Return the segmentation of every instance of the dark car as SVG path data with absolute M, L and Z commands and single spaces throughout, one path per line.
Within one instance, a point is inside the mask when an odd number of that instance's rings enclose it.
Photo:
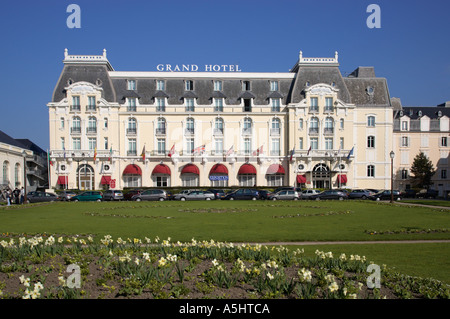
M 224 190 L 220 189 L 208 189 L 208 191 L 213 193 L 215 195 L 215 199 L 224 199 L 226 196 L 226 194 Z
M 374 194 L 375 193 L 366 189 L 354 189 L 356 190 L 352 190 L 348 195 L 348 198 L 351 199 L 366 199 L 370 196 Z
M 347 199 L 348 197 L 347 193 L 339 190 L 326 190 L 322 192 L 321 193 L 310 196 L 309 199 L 316 200 L 336 199 L 341 200 Z
M 131 200 L 133 196 L 141 193 L 143 191 L 139 189 L 134 189 L 126 192 L 124 192 L 124 200 Z
M 107 190 L 103 195 L 103 200 L 108 201 L 106 200 L 110 201 L 119 200 L 119 201 L 124 199 L 124 195 L 123 195 L 122 191 L 118 190 Z
M 70 201 L 77 201 L 75 202 L 82 201 L 95 201 L 99 202 L 103 200 L 103 196 L 102 192 L 98 191 L 87 191 L 78 195 L 71 197 Z
M 437 190 L 427 189 L 428 190 L 423 190 L 419 191 L 416 195 L 416 197 L 421 198 L 431 198 L 436 199 L 434 198 L 438 197 L 438 192 Z
M 402 198 L 415 198 L 416 196 L 416 191 L 412 189 L 405 189 L 401 194 Z
M 225 198 L 225 199 L 230 200 L 255 200 L 260 198 L 259 192 L 257 190 L 251 189 L 239 189 L 237 190 L 227 194 Z
M 157 189 L 150 189 L 152 190 L 147 190 L 143 191 L 136 195 L 132 196 L 131 200 L 137 201 L 141 201 L 145 200 L 149 201 L 156 200 L 160 201 L 169 200 L 170 198 L 168 194 L 165 190 Z
M 68 201 L 74 196 L 76 196 L 76 193 L 72 191 L 63 191 L 58 194 L 59 199 L 63 201 Z
M 269 197 L 272 193 L 270 191 L 266 190 L 258 190 L 258 192 L 261 200 L 262 199 L 269 199 Z
M 51 202 L 59 200 L 57 194 L 51 193 L 36 191 L 31 194 L 27 194 L 27 201 L 28 203 L 45 202 Z
M 382 200 L 391 200 L 391 191 L 389 190 L 384 190 L 370 196 L 369 199 L 377 201 Z M 397 201 L 400 200 L 401 200 L 401 196 L 400 191 L 394 189 L 392 198 Z

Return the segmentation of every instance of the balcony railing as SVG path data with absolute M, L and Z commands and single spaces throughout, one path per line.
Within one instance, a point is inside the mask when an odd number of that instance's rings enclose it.
M 135 128 L 128 128 L 126 129 L 127 135 L 136 135 L 137 131 L 137 129 Z
M 213 135 L 218 136 L 223 136 L 223 129 L 221 128 L 214 128 L 213 133 Z
M 280 134 L 280 128 L 270 128 L 270 135 L 273 136 L 279 136 Z
M 70 107 L 70 111 L 81 111 L 81 106 L 79 105 L 71 105 Z
M 127 108 L 127 112 L 136 112 L 137 108 L 136 110 L 136 106 L 132 106 L 128 105 Z
M 252 129 L 251 127 L 249 128 L 243 128 L 242 131 L 242 135 L 251 135 L 252 133 Z
M 86 133 L 89 134 L 96 134 L 97 132 L 97 127 L 87 127 L 86 129 Z
M 96 106 L 94 105 L 87 105 L 86 107 L 86 111 L 91 112 L 95 112 L 96 110 Z
M 319 128 L 317 127 L 313 127 L 309 128 L 309 134 L 312 135 L 318 135 L 319 131 Z
M 166 128 L 156 128 L 155 133 L 157 135 L 166 135 Z
M 327 135 L 332 135 L 334 132 L 334 128 L 324 128 L 324 134 Z
M 186 128 L 185 131 L 185 135 L 194 135 L 195 131 L 194 128 Z
M 81 134 L 81 127 L 71 127 L 70 130 L 71 133 L 74 134 Z
M 137 151 L 135 150 L 128 150 L 127 152 L 127 156 L 137 156 Z

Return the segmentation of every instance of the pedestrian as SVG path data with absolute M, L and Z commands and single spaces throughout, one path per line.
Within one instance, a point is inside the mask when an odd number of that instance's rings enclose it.
M 24 203 L 25 191 L 23 186 L 20 191 L 20 204 L 23 204 Z
M 11 204 L 11 193 L 9 189 L 7 189 L 6 192 L 7 206 L 10 206 Z
M 19 202 L 20 190 L 16 187 L 13 193 L 14 195 L 14 202 L 15 204 L 19 204 Z

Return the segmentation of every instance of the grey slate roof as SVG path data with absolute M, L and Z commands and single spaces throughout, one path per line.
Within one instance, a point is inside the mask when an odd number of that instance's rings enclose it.
M 403 116 L 407 116 L 411 119 L 419 119 L 420 117 L 427 116 L 432 119 L 437 119 L 440 117 L 439 114 L 442 116 L 446 116 L 450 118 L 450 107 L 434 106 L 429 106 L 409 107 L 405 106 L 402 108 L 403 114 Z M 398 118 L 402 116 L 400 112 L 401 111 L 395 113 L 397 114 L 393 117 Z M 421 116 L 420 114 L 419 112 L 421 112 Z

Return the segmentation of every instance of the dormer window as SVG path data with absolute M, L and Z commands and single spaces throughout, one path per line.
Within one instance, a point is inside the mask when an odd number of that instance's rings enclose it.
M 222 81 L 216 80 L 218 81 L 214 81 L 214 91 L 222 91 Z
M 270 81 L 270 91 L 278 91 L 279 87 L 279 85 L 278 81 Z
M 421 117 L 422 115 L 422 111 L 418 111 L 418 116 Z
M 128 80 L 127 83 L 127 89 L 130 90 L 136 90 L 136 80 Z
M 369 85 L 366 89 L 367 94 L 369 95 L 373 95 L 374 93 L 374 88 L 370 86 Z
M 250 85 L 250 81 L 242 81 L 242 91 L 250 91 L 251 89 Z
M 156 83 L 157 84 L 156 89 L 160 91 L 164 91 L 165 89 L 165 81 L 161 80 L 157 80 Z
M 192 80 L 186 80 L 185 83 L 185 90 L 188 91 L 193 91 L 194 89 L 194 85 Z

